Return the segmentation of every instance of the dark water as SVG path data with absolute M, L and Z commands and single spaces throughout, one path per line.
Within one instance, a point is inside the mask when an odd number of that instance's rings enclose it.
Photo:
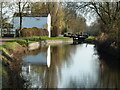
M 94 45 L 90 44 L 80 44 L 78 45 L 60 45 L 44 47 L 44 49 L 38 50 L 38 52 L 34 54 L 35 50 L 34 52 L 28 55 L 23 57 L 23 63 L 21 75 L 24 79 L 28 81 L 24 85 L 24 87 L 31 88 L 120 88 L 120 72 L 111 68 L 108 67 L 104 61 L 105 60 L 100 60 L 96 50 L 95 51 Z

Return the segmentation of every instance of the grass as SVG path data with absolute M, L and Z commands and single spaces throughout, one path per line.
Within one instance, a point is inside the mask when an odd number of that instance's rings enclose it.
M 60 39 L 70 39 L 69 37 L 51 37 L 50 38 L 46 36 L 33 36 L 33 37 L 22 37 L 23 39 L 20 38 L 15 40 L 11 40 L 7 42 L 7 41 L 5 45 L 0 45 L 0 50 L 3 50 L 3 48 L 6 48 L 6 49 L 11 49 L 11 50 L 14 50 L 18 48 L 21 48 L 21 45 L 23 46 L 26 46 L 26 44 L 32 43 L 32 42 L 42 41 L 42 40 L 60 40 Z M 21 45 L 20 44 L 21 44 Z
M 16 37 L 18 38 L 22 38 L 20 39 L 24 38 L 22 39 L 27 38 L 40 38 L 45 39 L 43 38 L 47 39 L 45 38 L 50 39 L 52 38 L 57 39 L 70 39 L 67 37 L 50 37 L 50 38 L 47 36 L 32 36 L 30 37 Z
M 68 37 L 50 37 L 50 38 L 46 36 L 35 36 L 31 37 L 22 37 L 21 39 L 11 40 L 8 42 L 16 42 L 29 43 L 40 41 L 45 40 L 54 40 L 67 39 L 71 39 Z M 23 38 L 23 39 L 22 40 L 22 38 Z
M 97 38 L 94 36 L 90 36 L 86 39 L 89 40 L 95 40 Z
M 22 47 L 22 46 L 16 42 L 6 42 L 6 45 L 5 43 L 4 48 L 9 49 L 7 50 L 11 49 L 9 50 L 15 50 L 19 48 L 20 50 Z
M 41 40 L 53 40 L 66 39 L 71 39 L 68 37 L 50 37 L 52 38 L 46 37 L 41 37 Z
M 0 52 L 3 48 L 3 45 L 0 45 Z

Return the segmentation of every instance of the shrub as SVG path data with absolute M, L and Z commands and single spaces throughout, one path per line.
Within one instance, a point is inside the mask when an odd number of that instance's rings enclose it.
M 36 36 L 48 36 L 48 31 L 46 29 L 42 29 L 34 27 L 32 28 L 26 28 L 22 29 L 22 31 L 21 32 L 23 37 L 27 37 Z

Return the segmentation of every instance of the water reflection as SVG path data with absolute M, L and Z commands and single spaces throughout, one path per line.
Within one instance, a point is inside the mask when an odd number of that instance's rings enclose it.
M 62 67 L 61 71 L 62 73 L 62 78 L 63 79 L 59 80 L 59 82 L 58 86 L 62 88 L 70 88 L 68 87 L 74 88 L 78 87 L 79 88 L 87 88 L 92 87 L 97 83 L 99 74 L 99 65 L 97 57 L 98 59 L 98 57 L 94 55 L 93 56 L 94 52 L 93 45 L 88 45 L 86 49 L 86 45 L 84 44 L 81 45 L 75 47 L 78 47 L 76 48 L 76 52 L 73 54 L 71 54 L 70 59 L 71 62 L 72 60 L 72 63 L 68 65 L 67 63 L 63 64 Z
M 94 45 L 90 44 L 80 44 L 78 45 L 60 45 L 44 47 L 46 49 L 40 49 L 40 51 L 36 54 L 33 55 L 32 53 L 27 56 L 23 57 L 24 61 L 23 60 L 22 72 L 21 74 L 24 78 L 25 79 L 29 81 L 30 82 L 25 83 L 24 87 L 35 88 L 83 88 L 110 87 L 119 87 L 120 85 L 120 76 L 119 78 L 120 73 L 117 71 L 111 71 L 104 62 L 101 62 L 97 54 L 95 54 L 96 52 L 94 49 Z
M 47 55 L 47 65 L 49 69 L 50 66 L 51 58 L 50 45 L 48 46 Z

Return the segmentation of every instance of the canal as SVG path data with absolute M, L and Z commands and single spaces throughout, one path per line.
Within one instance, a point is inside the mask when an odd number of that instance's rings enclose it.
M 120 72 L 109 67 L 108 66 L 104 61 L 105 60 L 100 60 L 99 55 L 98 55 L 94 45 L 92 44 L 88 44 L 84 43 L 82 44 L 75 45 L 71 44 L 53 45 L 42 47 L 38 50 L 30 51 L 30 53 L 22 57 L 23 61 L 22 68 L 22 70 L 20 74 L 27 82 L 24 83 L 24 87 L 27 88 L 120 88 Z

